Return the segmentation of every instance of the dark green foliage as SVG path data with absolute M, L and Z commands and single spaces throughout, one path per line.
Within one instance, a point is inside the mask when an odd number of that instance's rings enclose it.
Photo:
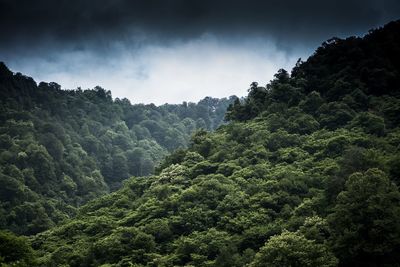
M 79 208 L 75 217 L 31 238 L 32 246 L 37 253 L 39 266 L 356 266 L 398 266 L 400 251 L 400 201 L 399 184 L 400 122 L 398 113 L 399 97 L 399 61 L 391 60 L 399 57 L 399 22 L 394 22 L 382 29 L 375 30 L 363 38 L 333 39 L 324 44 L 306 63 L 298 62 L 291 75 L 286 70 L 279 70 L 274 79 L 264 88 L 253 82 L 250 87 L 248 97 L 241 99 L 236 98 L 225 115 L 230 122 L 211 133 L 203 129 L 193 134 L 188 149 L 179 149 L 169 155 L 157 169 L 157 175 L 127 178 L 119 190 L 95 199 Z M 100 175 L 110 179 L 118 172 L 145 176 L 153 166 L 144 161 L 160 153 L 152 145 L 167 139 L 161 133 L 164 123 L 155 115 L 141 115 L 108 127 L 100 141 L 96 142 L 103 121 L 80 126 L 70 122 L 69 127 L 88 137 L 84 146 L 79 142 L 70 143 L 59 136 L 68 135 L 69 128 L 52 132 L 65 148 L 62 157 L 68 157 L 79 170 L 82 158 L 87 166 L 99 164 L 95 155 L 103 155 L 100 172 L 88 172 L 83 181 L 63 170 L 62 187 L 68 195 L 82 188 L 101 188 Z M 31 187 L 44 192 L 43 175 L 57 182 L 60 169 L 50 163 L 62 148 L 50 136 L 49 143 L 36 143 L 30 131 L 36 124 L 6 119 L 11 132 L 0 132 L 1 162 L 13 162 L 2 169 L 3 199 L 5 203 L 0 212 L 7 214 L 8 203 L 36 195 L 25 194 Z M 211 125 L 201 108 L 196 120 L 189 120 L 190 104 L 184 103 L 175 114 L 184 114 L 181 127 L 170 115 L 169 120 L 188 133 L 197 126 Z M 49 223 L 45 211 L 54 211 L 53 205 L 35 206 L 30 200 L 22 207 L 41 214 L 42 224 Z M 122 100 L 113 103 L 119 108 L 107 113 L 118 118 L 125 108 L 140 109 Z M 22 168 L 20 164 L 29 164 L 30 157 L 45 162 L 43 170 L 36 171 L 35 166 Z M 28 149 L 22 153 L 18 149 L 14 136 L 23 136 Z M 81 92 L 91 96 L 100 95 L 105 102 L 108 96 L 98 90 Z M 22 220 L 28 218 L 20 215 L 16 211 L 10 215 Z M 379 91 L 376 82 L 371 77 L 383 84 Z M 140 146 L 129 146 L 131 139 Z M 111 155 L 100 152 L 111 148 Z M 91 112 L 102 112 L 93 106 Z M 212 99 L 206 98 L 204 102 L 213 103 Z M 41 119 L 49 116 L 42 112 Z M 36 177 L 36 172 L 45 174 Z
M 321 244 L 317 244 L 313 241 L 306 239 L 303 235 L 296 233 L 284 232 L 280 235 L 271 237 L 267 243 L 260 250 L 256 255 L 254 262 L 249 266 L 260 267 L 278 267 L 282 266 L 301 267 L 310 266 L 308 267 L 320 266 L 322 267 L 337 266 L 337 260 L 327 247 Z
M 28 242 L 27 238 L 15 236 L 13 233 L 6 231 L 0 231 L 0 266 L 11 266 L 28 267 L 36 265 L 36 261 L 35 257 L 34 252 Z
M 306 91 L 310 91 L 315 90 L 327 97 L 329 101 L 337 100 L 355 89 L 360 89 L 364 94 L 377 96 L 386 95 L 398 95 L 400 87 L 400 47 L 399 49 L 400 38 L 399 27 L 400 21 L 395 21 L 385 25 L 385 27 L 370 31 L 364 38 L 352 37 L 345 39 L 333 38 L 323 43 L 311 57 L 305 62 L 294 68 L 292 72 L 292 76 L 305 79 L 307 81 L 305 87 Z
M 227 99 L 216 99 L 208 97 L 197 103 L 185 103 L 181 105 L 165 105 L 158 107 L 154 105 L 131 105 L 127 99 L 117 99 L 113 101 L 110 92 L 98 87 L 91 90 L 61 90 L 59 84 L 41 82 L 38 86 L 31 78 L 10 72 L 5 65 L 1 62 L 0 89 L 0 217 L 0 227 L 9 229 L 20 234 L 33 234 L 42 231 L 67 218 L 75 213 L 75 209 L 89 200 L 120 187 L 123 180 L 133 176 L 145 176 L 153 173 L 156 165 L 170 152 L 178 148 L 186 147 L 193 132 L 198 128 L 197 122 L 201 120 L 203 129 L 212 130 L 222 123 L 225 111 L 231 100 Z
M 299 103 L 302 110 L 316 116 L 317 121 L 324 127 L 331 129 L 342 127 L 354 117 L 355 111 L 366 111 L 370 110 L 377 115 L 388 114 L 384 117 L 386 125 L 394 121 L 398 124 L 398 103 L 398 97 L 400 93 L 400 53 L 399 49 L 400 37 L 399 31 L 400 20 L 388 24 L 384 27 L 372 31 L 364 37 L 352 37 L 345 39 L 333 38 L 323 43 L 311 57 L 305 62 L 299 61 L 293 69 L 290 76 L 286 70 L 279 70 L 274 79 L 265 87 L 260 87 L 254 82 L 249 90 L 249 96 L 243 100 L 234 102 L 228 109 L 226 116 L 228 120 L 246 121 L 255 117 L 262 111 L 277 111 L 277 103 L 281 103 L 281 110 Z M 390 98 L 393 102 L 385 100 L 380 103 L 385 105 L 381 106 L 375 101 L 369 101 L 375 97 Z
M 394 265 L 399 262 L 400 232 L 400 194 L 397 187 L 388 178 L 385 173 L 377 169 L 370 169 L 364 173 L 354 173 L 348 179 L 345 186 L 345 190 L 338 195 L 337 202 L 333 213 L 328 217 L 333 234 L 332 240 L 332 244 L 343 264 L 350 266 L 378 266 L 384 263 Z
M 253 266 L 336 266 L 339 258 L 341 265 L 354 266 L 365 262 L 336 248 L 348 224 L 339 222 L 355 219 L 354 223 L 362 226 L 370 219 L 364 221 L 352 216 L 353 211 L 370 213 L 364 206 L 365 200 L 349 200 L 342 203 L 341 197 L 348 189 L 348 175 L 379 166 L 385 170 L 385 157 L 396 159 L 399 131 L 395 129 L 388 129 L 392 138 L 391 144 L 386 137 L 342 128 L 334 131 L 316 130 L 309 134 L 291 134 L 281 129 L 273 133 L 267 130 L 270 122 L 262 117 L 244 123 L 235 122 L 220 128 L 214 133 L 198 132 L 188 150 L 179 150 L 168 157 L 158 175 L 146 177 L 129 179 L 121 190 L 91 202 L 81 208 L 78 217 L 67 224 L 36 236 L 33 241 L 33 247 L 38 251 L 42 265 L 52 265 L 57 250 L 72 242 L 75 246 L 68 252 L 62 253 L 63 261 L 75 266 L 74 257 L 78 254 L 86 265 L 111 263 L 117 266 L 133 263 L 143 266 L 149 265 L 168 266 L 244 266 L 249 263 Z M 397 189 L 385 176 L 383 184 L 389 189 L 381 190 L 382 202 L 378 199 L 373 206 L 387 210 L 385 234 L 388 238 L 397 235 L 395 209 L 397 200 L 391 196 Z M 119 233 L 128 229 L 134 233 L 145 232 L 143 250 L 138 250 L 133 238 L 123 242 Z M 340 205 L 353 205 L 359 205 L 353 210 L 347 211 L 348 217 L 337 213 Z M 390 243 L 391 258 L 387 257 L 386 263 L 392 263 L 394 255 L 398 252 L 394 238 Z M 78 223 L 83 227 L 73 233 L 69 228 Z M 350 196 L 361 197 L 360 193 L 352 192 Z M 361 233 L 355 240 L 362 241 Z M 370 254 L 364 257 L 374 257 Z
M 362 128 L 365 132 L 372 134 L 379 135 L 384 135 L 385 131 L 385 123 L 383 118 L 368 112 L 362 112 L 364 113 L 359 113 L 353 120 L 350 125 L 350 127 L 358 127 Z

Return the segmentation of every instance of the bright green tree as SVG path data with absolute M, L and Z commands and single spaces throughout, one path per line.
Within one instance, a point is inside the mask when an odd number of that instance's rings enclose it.
M 323 267 L 337 266 L 337 260 L 334 255 L 330 252 L 326 246 L 322 244 L 318 244 L 311 240 L 306 239 L 302 234 L 285 231 L 282 234 L 271 237 L 265 245 L 260 250 L 256 255 L 254 260 L 250 266 L 253 267 L 280 267 L 284 266 L 287 267 L 307 267 L 305 266 L 314 267 L 316 266 Z

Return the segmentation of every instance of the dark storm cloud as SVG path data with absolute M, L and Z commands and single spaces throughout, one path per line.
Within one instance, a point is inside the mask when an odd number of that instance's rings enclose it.
M 333 36 L 342 37 L 365 34 L 369 29 L 400 18 L 400 5 L 398 0 L 344 0 L 328 1 L 274 0 L 268 1 L 246 0 L 91 0 L 0 0 L 0 61 L 5 61 L 11 70 L 21 72 L 39 81 L 57 81 L 64 88 L 92 88 L 99 85 L 112 91 L 114 97 L 126 97 L 133 102 L 176 103 L 183 101 L 197 101 L 205 96 L 225 97 L 234 94 L 244 96 L 249 84 L 255 80 L 265 85 L 279 68 L 291 68 L 299 57 L 306 58 L 323 41 Z
M 400 13 L 400 4 L 397 0 L 361 1 L 349 0 L 327 1 L 316 0 L 306 1 L 292 0 L 288 1 L 276 0 L 269 1 L 249 0 L 238 1 L 220 0 L 144 0 L 140 1 L 116 0 L 79 1 L 74 0 L 0 0 L 0 24 L 1 29 L 0 40 L 3 45 L 15 42 L 40 42 L 44 40 L 49 40 L 57 42 L 74 42 L 93 38 L 101 44 L 109 39 L 128 40 L 132 34 L 145 34 L 147 38 L 192 38 L 205 33 L 209 33 L 225 35 L 261 34 L 273 37 L 281 41 L 293 41 L 306 42 L 318 40 L 335 35 L 346 35 L 350 33 L 360 33 L 399 17 Z

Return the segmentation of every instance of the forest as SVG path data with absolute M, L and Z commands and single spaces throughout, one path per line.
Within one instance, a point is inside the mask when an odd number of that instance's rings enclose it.
M 166 104 L 161 106 L 137 104 L 133 105 L 126 99 L 112 99 L 111 92 L 99 87 L 89 90 L 61 90 L 59 85 L 53 82 L 36 84 L 34 80 L 19 73 L 13 74 L 4 63 L 0 63 L 0 209 L 0 227 L 7 229 L 19 234 L 32 235 L 47 229 L 66 219 L 73 217 L 76 213 L 76 209 L 92 199 L 120 188 L 122 181 L 132 176 L 146 176 L 153 173 L 155 166 L 169 153 L 178 148 L 186 147 L 193 132 L 197 129 L 213 130 L 222 123 L 226 109 L 233 99 L 218 99 L 207 97 L 197 103 L 183 103 L 179 105 Z
M 126 99 L 112 99 L 110 92 L 99 87 L 89 90 L 61 90 L 57 83 L 35 83 L 32 78 L 10 71 L 4 64 L 0 64 L 0 229 L 0 266 L 247 266 L 251 267 L 274 266 L 400 266 L 400 59 L 400 21 L 394 21 L 380 28 L 370 30 L 364 37 L 334 38 L 326 41 L 305 61 L 299 60 L 290 72 L 281 68 L 266 86 L 251 82 L 247 97 L 205 98 L 198 103 L 184 103 L 180 105 L 133 105 Z

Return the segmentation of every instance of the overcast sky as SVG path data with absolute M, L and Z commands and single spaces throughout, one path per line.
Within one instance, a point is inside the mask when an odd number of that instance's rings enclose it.
M 256 81 L 265 85 L 279 68 L 291 69 L 299 57 L 306 59 L 323 41 L 332 37 L 346 37 L 352 35 L 363 35 L 370 29 L 400 18 L 400 1 L 394 0 L 359 1 L 351 0 L 325 1 L 288 0 L 264 1 L 248 0 L 244 1 L 226 0 L 147 0 L 140 1 L 112 0 L 80 1 L 76 0 L 0 0 L 0 61 L 4 61 L 12 71 L 32 76 L 36 81 L 55 81 L 67 89 L 81 88 L 92 88 L 97 85 L 112 91 L 113 97 L 128 98 L 133 103 L 180 103 L 184 101 L 197 101 L 206 96 L 223 97 L 234 95 L 245 96 L 250 83 Z

